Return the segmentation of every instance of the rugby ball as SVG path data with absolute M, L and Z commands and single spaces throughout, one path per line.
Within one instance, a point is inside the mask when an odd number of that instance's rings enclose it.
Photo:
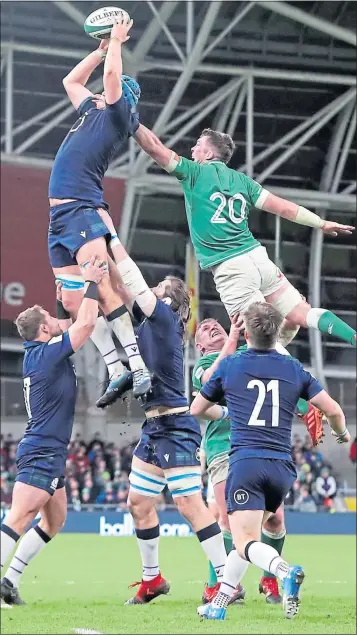
M 87 34 L 93 38 L 98 40 L 107 39 L 110 37 L 111 30 L 114 24 L 113 18 L 115 15 L 116 20 L 121 23 L 130 23 L 130 16 L 126 11 L 120 8 L 108 6 L 98 9 L 91 13 L 86 19 L 84 25 L 84 29 Z

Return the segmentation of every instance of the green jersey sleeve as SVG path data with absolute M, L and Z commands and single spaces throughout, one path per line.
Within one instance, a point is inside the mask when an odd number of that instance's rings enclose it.
M 212 365 L 212 360 L 203 357 L 197 361 L 192 374 L 192 385 L 196 390 L 200 390 L 202 387 L 202 377 L 206 369 L 210 368 Z
M 178 164 L 172 172 L 171 170 L 171 174 L 176 177 L 179 181 L 188 185 L 191 187 L 194 187 L 201 169 L 199 164 L 192 161 L 183 157 L 178 157 Z
M 249 177 L 242 173 L 240 175 L 245 184 L 247 193 L 249 198 L 249 202 L 253 207 L 258 200 L 259 197 L 263 190 L 263 187 L 258 183 Z

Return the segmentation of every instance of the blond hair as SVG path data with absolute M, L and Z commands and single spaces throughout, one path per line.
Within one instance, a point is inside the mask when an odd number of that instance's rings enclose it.
M 19 335 L 26 341 L 33 341 L 38 337 L 39 333 L 40 326 L 45 322 L 46 318 L 44 310 L 40 305 L 35 305 L 27 309 L 19 314 L 15 322 Z

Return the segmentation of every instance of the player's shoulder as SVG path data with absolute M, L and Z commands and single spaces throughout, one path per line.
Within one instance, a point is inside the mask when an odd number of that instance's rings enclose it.
M 197 371 L 203 371 L 199 373 L 200 377 L 206 369 L 210 368 L 219 355 L 219 353 L 208 353 L 208 354 L 201 356 L 196 362 L 193 371 L 193 375 L 198 375 Z

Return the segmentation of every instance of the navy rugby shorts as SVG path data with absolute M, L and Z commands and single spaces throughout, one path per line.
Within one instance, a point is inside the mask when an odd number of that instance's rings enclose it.
M 21 482 L 46 491 L 52 496 L 56 490 L 64 487 L 65 483 L 64 477 L 67 454 L 67 450 L 63 452 L 56 450 L 43 452 L 40 448 L 36 452 L 33 447 L 30 448 L 24 444 L 19 443 L 16 457 L 17 469 L 16 482 Z
M 229 471 L 225 490 L 228 513 L 243 510 L 263 510 L 275 513 L 284 500 L 297 477 L 294 464 L 286 460 L 261 458 L 248 458 L 236 459 L 233 454 L 230 459 Z
M 145 462 L 154 465 L 163 469 L 168 469 L 177 467 L 196 466 L 200 464 L 199 452 L 201 441 L 201 434 L 200 427 L 196 419 L 188 413 L 167 415 L 148 419 L 143 425 L 141 437 L 134 451 L 135 456 Z
M 110 233 L 98 213 L 96 209 L 83 202 L 74 201 L 55 206 L 50 208 L 50 223 L 48 233 L 48 250 L 50 263 L 53 268 L 59 268 L 75 264 L 77 264 L 75 256 L 79 249 L 85 244 L 99 237 L 105 237 L 108 243 L 110 240 Z

